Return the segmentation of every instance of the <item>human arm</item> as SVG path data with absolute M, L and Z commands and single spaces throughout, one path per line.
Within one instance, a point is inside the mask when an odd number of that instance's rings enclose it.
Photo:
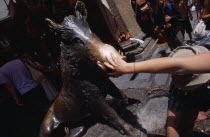
M 188 1 L 185 1 L 184 6 L 186 9 L 190 20 L 194 19 L 193 18 L 191 11 L 191 9 L 188 5 Z
M 160 73 L 179 74 L 186 74 L 199 73 L 203 73 L 210 72 L 210 62 L 209 60 L 210 56 L 210 52 L 206 52 L 208 53 L 198 54 L 193 56 L 177 57 L 168 57 L 153 59 L 148 60 L 139 62 L 132 63 L 128 63 L 121 59 L 116 57 L 115 56 L 111 54 L 111 56 L 107 57 L 107 62 L 103 63 L 108 67 L 114 71 L 109 74 L 113 76 L 128 73 Z
M 15 101 L 18 106 L 22 106 L 23 104 L 18 94 L 17 95 L 17 90 L 16 89 L 12 82 L 8 82 L 4 84 L 10 94 Z
M 25 59 L 23 59 L 23 61 L 35 69 L 42 72 L 49 72 L 49 71 L 48 67 L 43 65 L 36 61 L 34 61 L 34 59 L 30 56 Z
M 202 9 L 200 0 L 197 0 L 197 7 L 196 5 L 197 17 L 199 19 L 201 19 L 201 9 Z
M 13 83 L 11 82 L 10 81 L 8 77 L 2 72 L 0 70 L 0 84 L 5 87 L 12 97 L 16 102 L 17 105 L 22 105 L 21 101 L 17 93 L 17 91 Z
M 208 14 L 203 16 L 202 15 L 202 19 L 205 21 L 209 21 L 210 19 L 210 14 Z
M 210 21 L 210 11 L 209 13 L 207 9 L 205 9 L 203 10 L 202 19 L 205 21 Z
M 38 62 L 31 62 L 31 64 L 30 65 L 34 68 L 42 72 L 49 72 L 50 71 L 47 66 L 45 66 L 41 64 Z
M 209 7 L 210 5 L 210 1 L 209 0 L 205 0 L 204 5 L 204 7 L 202 13 L 202 18 L 204 21 L 208 21 L 209 23 L 210 19 L 210 11 Z
M 12 18 L 13 20 L 15 16 L 15 2 L 14 4 L 13 0 L 10 0 L 8 6 L 9 13 Z

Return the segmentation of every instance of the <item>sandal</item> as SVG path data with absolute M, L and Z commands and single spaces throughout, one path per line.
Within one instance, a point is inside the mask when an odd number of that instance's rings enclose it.
M 210 110 L 209 108 L 206 112 L 207 119 L 208 118 L 210 118 Z

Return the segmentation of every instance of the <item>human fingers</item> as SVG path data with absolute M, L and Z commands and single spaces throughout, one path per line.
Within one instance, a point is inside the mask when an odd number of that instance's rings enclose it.
M 114 68 L 110 63 L 106 62 L 104 62 L 104 65 L 109 68 L 113 70 Z
M 113 53 L 109 53 L 111 54 L 111 57 L 114 63 L 114 64 L 112 65 L 117 64 L 117 58 Z
M 123 75 L 122 74 L 122 73 L 115 72 L 111 72 L 107 74 L 110 76 L 116 78 Z
M 111 54 L 109 55 L 111 56 L 105 56 L 106 59 L 108 63 L 112 65 L 113 67 L 114 63 L 115 65 L 114 60 Z
M 124 56 L 124 53 L 120 50 L 118 50 L 118 53 L 122 56 Z
M 114 78 L 118 78 L 118 77 L 122 76 L 122 73 L 118 73 L 116 74 L 115 74 Z
M 126 56 L 122 56 L 121 59 L 126 60 Z
M 108 70 L 107 69 L 106 66 L 105 66 L 99 61 L 97 61 L 97 64 L 99 67 L 100 68 L 104 71 Z

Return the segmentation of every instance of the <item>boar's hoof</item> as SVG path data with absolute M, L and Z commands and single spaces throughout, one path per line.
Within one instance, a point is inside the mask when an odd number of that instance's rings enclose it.
M 73 128 L 75 129 L 70 129 L 66 127 L 65 126 L 65 130 L 64 128 L 66 134 L 65 137 L 82 137 L 86 132 L 87 130 L 88 129 L 82 126 L 81 127 Z
M 132 137 L 140 137 L 141 133 L 142 132 L 138 130 L 129 125 L 125 125 L 125 127 L 124 131 L 127 136 Z

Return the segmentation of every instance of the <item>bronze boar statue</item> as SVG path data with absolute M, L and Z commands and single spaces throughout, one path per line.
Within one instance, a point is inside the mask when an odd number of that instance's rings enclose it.
M 111 53 L 117 56 L 121 56 L 112 46 L 104 43 L 93 33 L 92 33 L 86 20 L 87 15 L 84 4 L 82 2 L 78 2 L 75 9 L 77 15 L 70 15 L 64 18 L 64 20 L 61 24 L 57 24 L 49 19 L 46 19 L 51 29 L 55 34 L 58 39 L 60 39 L 61 55 L 61 68 L 63 81 L 63 85 L 61 91 L 59 95 L 50 108 L 45 117 L 40 128 L 40 132 L 39 137 L 47 137 L 51 135 L 53 130 L 57 128 L 60 123 L 68 121 L 75 121 L 80 120 L 85 114 L 90 113 L 98 114 L 104 118 L 115 128 L 120 132 L 129 136 L 136 136 L 139 131 L 129 124 L 124 121 L 116 112 L 105 100 L 107 93 L 115 98 L 123 99 L 123 96 L 119 90 L 109 79 L 106 73 L 105 74 L 106 68 L 102 63 L 106 60 L 105 56 Z M 80 12 L 77 10 L 80 9 Z

